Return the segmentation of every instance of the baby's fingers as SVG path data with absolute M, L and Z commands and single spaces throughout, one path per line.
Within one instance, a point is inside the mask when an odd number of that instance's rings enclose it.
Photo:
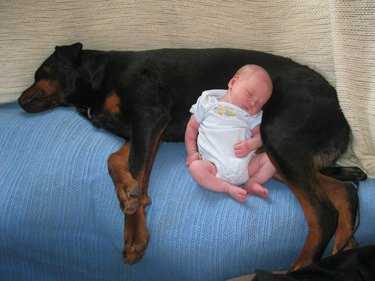
M 242 149 L 234 149 L 234 152 L 235 156 L 241 158 L 246 156 L 246 152 L 245 149 L 241 148 Z

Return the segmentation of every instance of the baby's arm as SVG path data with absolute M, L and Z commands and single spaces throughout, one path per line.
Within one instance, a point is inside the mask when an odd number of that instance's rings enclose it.
M 201 158 L 201 157 L 197 150 L 197 143 L 198 129 L 200 125 L 194 116 L 195 115 L 192 115 L 187 125 L 185 133 L 185 144 L 187 153 L 187 157 L 186 164 L 188 167 L 193 161 L 202 159 Z
M 234 152 L 236 157 L 243 157 L 247 156 L 250 152 L 255 150 L 262 146 L 262 141 L 260 133 L 260 125 L 259 125 L 252 129 L 252 138 L 248 140 L 241 140 L 235 143 L 234 148 Z

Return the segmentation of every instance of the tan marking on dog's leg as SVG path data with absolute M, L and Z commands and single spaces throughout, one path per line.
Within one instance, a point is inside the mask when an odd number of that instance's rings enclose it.
M 328 244 L 336 228 L 337 222 L 337 216 L 334 207 L 330 202 L 318 180 L 318 174 L 315 170 L 309 177 L 311 182 L 308 182 L 304 179 L 294 179 L 294 181 L 288 180 L 283 173 L 282 173 L 277 161 L 268 153 L 269 158 L 277 170 L 277 179 L 287 185 L 296 197 L 302 207 L 308 227 L 308 234 L 304 246 L 296 260 L 290 268 L 290 272 L 308 265 L 319 259 L 324 250 Z M 327 230 L 324 225 L 328 225 Z
M 124 262 L 129 264 L 133 264 L 143 257 L 149 240 L 149 234 L 147 229 L 146 220 L 145 208 L 148 204 L 141 204 L 141 205 L 134 214 L 125 216 L 124 235 L 124 245 L 123 256 Z
M 294 183 L 282 177 L 296 197 L 302 207 L 308 226 L 308 234 L 304 246 L 296 260 L 289 270 L 293 271 L 302 268 L 314 262 L 320 258 L 326 248 L 336 229 L 337 225 L 337 213 L 334 207 L 326 195 L 322 187 L 317 180 L 317 172 L 313 172 L 310 177 L 310 182 L 306 182 L 303 178 Z
M 336 230 L 335 237 L 332 254 L 334 254 L 342 250 L 347 250 L 356 247 L 357 243 L 353 237 L 355 226 L 356 215 L 357 213 L 358 199 L 356 191 L 354 189 L 350 189 L 341 182 L 334 179 L 321 174 L 319 174 L 318 178 L 325 192 L 330 200 L 334 205 L 339 214 L 338 221 L 338 226 Z
M 135 179 L 133 177 L 129 170 L 128 164 L 130 147 L 130 142 L 128 142 L 116 152 L 111 155 L 108 160 L 108 168 L 112 179 L 115 186 L 117 196 L 120 202 L 120 206 L 125 214 L 132 214 L 136 211 L 140 204 L 139 196 L 142 194 L 140 189 L 139 182 Z
M 129 169 L 129 156 L 131 144 L 128 142 L 116 152 L 109 157 L 108 164 L 109 171 L 115 186 L 116 192 L 122 209 L 125 214 L 124 233 L 124 247 L 123 254 L 124 262 L 131 264 L 136 262 L 144 255 L 144 251 L 149 241 L 149 234 L 147 229 L 145 213 L 145 207 L 149 204 L 149 200 L 145 199 L 140 187 L 138 180 L 134 179 Z
M 147 194 L 150 175 L 154 159 L 160 143 L 162 129 L 154 139 L 153 145 L 149 149 L 149 153 L 147 153 L 142 166 L 137 168 L 136 177 L 135 179 L 130 172 L 129 161 L 129 157 L 131 146 L 129 141 L 118 151 L 110 156 L 108 163 L 109 170 L 116 187 L 116 192 L 125 214 L 124 237 L 125 243 L 123 253 L 124 262 L 131 264 L 135 263 L 144 256 L 144 253 L 149 240 L 149 233 L 147 227 L 145 208 L 151 201 Z
M 161 137 L 163 130 L 155 137 L 155 141 L 150 149 L 148 156 L 143 168 L 139 173 L 136 180 L 140 183 L 141 189 L 141 195 L 139 196 L 140 202 L 140 206 L 134 214 L 130 215 L 126 215 L 125 221 L 124 236 L 125 242 L 123 254 L 124 262 L 131 264 L 136 263 L 139 259 L 143 257 L 149 240 L 149 233 L 147 227 L 145 208 L 151 203 L 151 201 L 147 193 L 152 166 L 159 146 Z
M 295 188 L 292 190 L 299 202 L 302 208 L 307 222 L 308 228 L 308 234 L 304 246 L 296 260 L 289 270 L 293 271 L 310 264 L 314 262 L 316 249 L 319 247 L 322 236 L 319 226 L 318 216 L 314 207 L 308 199 L 308 195 L 305 193 Z

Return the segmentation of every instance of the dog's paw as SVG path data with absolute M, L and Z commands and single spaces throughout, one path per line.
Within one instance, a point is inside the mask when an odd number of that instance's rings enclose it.
M 125 195 L 120 201 L 120 205 L 122 210 L 124 214 L 130 215 L 135 213 L 139 207 L 141 202 L 140 203 L 140 198 L 141 192 L 139 186 L 134 186 L 124 191 Z
M 130 215 L 135 213 L 139 207 L 140 206 L 140 202 L 139 198 L 135 197 L 130 197 L 127 201 L 125 205 L 126 206 L 121 206 L 124 214 Z
M 144 255 L 145 252 L 143 251 L 139 252 L 135 250 L 129 251 L 131 252 L 123 250 L 123 262 L 127 264 L 134 264 L 138 262 Z
M 149 240 L 148 235 L 148 234 L 144 237 L 135 237 L 135 240 L 132 242 L 127 242 L 126 240 L 123 252 L 123 259 L 124 263 L 131 264 L 133 264 L 137 262 L 144 256 L 147 245 Z

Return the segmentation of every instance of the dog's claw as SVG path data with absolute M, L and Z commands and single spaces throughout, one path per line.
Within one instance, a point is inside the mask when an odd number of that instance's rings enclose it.
M 147 246 L 148 242 L 146 239 L 145 241 L 142 242 L 144 243 L 139 243 L 134 245 L 134 250 L 140 253 L 144 253 L 145 250 Z
M 123 256 L 123 262 L 129 264 L 134 264 L 138 262 L 144 255 L 145 252 L 143 251 L 147 248 L 146 247 L 147 244 L 142 247 L 143 249 L 139 251 L 136 248 L 132 248 L 132 251 L 128 252 L 127 253 L 124 249 Z
M 134 214 L 136 212 L 140 205 L 140 201 L 139 198 L 135 197 L 131 197 L 126 205 L 123 209 L 123 213 L 129 215 Z

